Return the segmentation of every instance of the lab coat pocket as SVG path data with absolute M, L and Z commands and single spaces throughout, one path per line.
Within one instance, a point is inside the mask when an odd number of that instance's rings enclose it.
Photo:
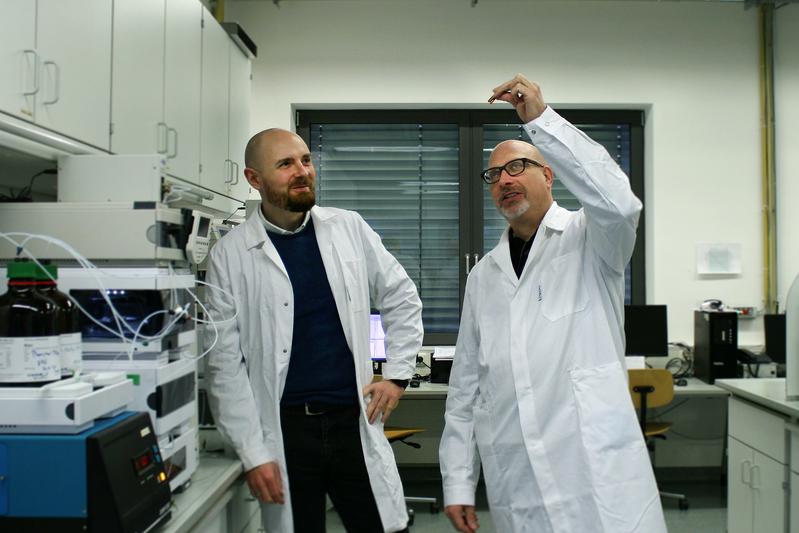
M 543 314 L 549 321 L 555 321 L 582 310 L 586 308 L 588 301 L 588 296 L 583 278 L 583 269 L 581 254 L 576 251 L 554 258 L 545 270 L 537 289 L 538 293 L 537 297 L 540 302 Z
M 657 501 L 658 495 L 647 450 L 633 408 L 623 370 L 618 362 L 592 368 L 571 370 L 571 377 L 579 420 L 579 430 L 591 479 L 593 496 L 603 522 L 604 530 L 618 533 L 639 531 L 640 520 Z

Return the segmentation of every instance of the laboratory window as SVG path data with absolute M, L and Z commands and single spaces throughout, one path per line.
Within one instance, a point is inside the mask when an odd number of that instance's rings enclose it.
M 317 170 L 317 200 L 320 205 L 356 210 L 381 237 L 385 246 L 399 261 L 416 284 L 424 305 L 425 344 L 455 343 L 467 272 L 481 257 L 495 246 L 506 223 L 494 206 L 489 191 L 479 176 L 494 146 L 505 139 L 527 139 L 514 110 L 467 110 L 447 109 L 425 110 L 302 110 L 297 113 L 297 131 L 309 144 Z M 605 147 L 630 178 L 633 190 L 643 201 L 643 112 L 632 110 L 556 110 Z M 634 256 L 626 270 L 626 303 L 645 303 L 644 232 L 642 214 Z M 552 193 L 559 205 L 572 210 L 580 209 L 577 200 L 556 178 Z

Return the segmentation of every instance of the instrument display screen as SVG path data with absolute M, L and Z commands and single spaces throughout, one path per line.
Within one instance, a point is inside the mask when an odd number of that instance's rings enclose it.
M 133 460 L 134 468 L 139 475 L 141 475 L 152 466 L 155 461 L 153 450 L 149 449 L 137 456 Z

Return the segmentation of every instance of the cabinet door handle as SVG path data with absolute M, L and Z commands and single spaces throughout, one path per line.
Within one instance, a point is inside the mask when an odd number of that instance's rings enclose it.
M 466 275 L 468 275 L 470 271 L 470 257 L 471 257 L 469 253 L 465 253 L 467 254 L 464 254 L 465 262 L 465 269 Z
M 751 481 L 750 485 L 752 489 L 759 489 L 762 487 L 761 483 L 760 468 L 757 464 L 751 467 L 751 475 L 750 473 Z
M 752 467 L 750 460 L 744 460 L 741 464 L 741 479 L 743 483 L 751 487 L 752 475 L 751 471 Z M 746 478 L 748 473 L 748 479 Z
M 479 255 L 478 253 L 474 253 L 473 256 L 473 266 L 477 266 L 476 265 L 479 259 Z
M 23 50 L 23 54 L 33 56 L 33 88 L 31 91 L 23 92 L 23 95 L 28 96 L 32 96 L 38 93 L 40 88 L 39 83 L 39 58 L 38 54 L 36 50 L 30 49 Z
M 230 159 L 225 159 L 224 162 L 225 166 L 225 170 L 224 172 L 225 176 L 224 181 L 225 184 L 229 184 L 232 180 L 231 176 L 232 168 L 232 163 Z
M 168 125 L 164 122 L 158 122 L 156 126 L 156 150 L 158 154 L 166 154 L 168 149 L 167 143 L 168 129 Z
M 45 105 L 51 105 L 55 104 L 59 101 L 60 97 L 60 68 L 56 62 L 50 60 L 43 62 L 43 67 L 45 70 L 48 66 L 52 65 L 54 73 L 54 97 L 50 100 L 46 100 L 42 102 Z
M 231 161 L 231 165 L 235 169 L 232 176 L 230 185 L 233 186 L 237 185 L 239 182 L 240 173 L 239 172 L 239 165 L 236 161 Z
M 167 158 L 172 159 L 177 157 L 178 153 L 178 133 L 176 129 L 171 127 L 167 127 L 167 152 L 169 152 L 169 135 L 171 132 L 173 139 L 173 145 L 174 149 L 171 153 L 167 153 Z

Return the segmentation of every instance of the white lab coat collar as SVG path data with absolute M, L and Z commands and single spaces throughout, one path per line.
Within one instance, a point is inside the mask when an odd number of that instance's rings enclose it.
M 314 206 L 307 212 L 304 220 L 301 226 L 293 232 L 288 231 L 273 225 L 265 219 L 259 207 L 257 210 L 258 214 L 250 216 L 243 224 L 246 237 L 245 238 L 246 246 L 249 250 L 254 247 L 260 247 L 264 242 L 268 240 L 267 229 L 267 224 L 272 227 L 276 228 L 276 233 L 287 234 L 293 234 L 303 230 L 312 216 L 315 221 L 324 221 L 336 215 L 335 212 L 323 207 Z
M 310 217 L 310 210 L 306 212 L 303 221 L 299 227 L 294 230 L 287 230 L 276 225 L 270 222 L 264 215 L 260 205 L 258 206 L 257 212 L 260 219 L 267 231 L 283 235 L 290 235 L 298 233 L 304 230 Z
M 568 222 L 572 212 L 561 207 L 554 200 L 542 220 L 536 233 L 536 238 L 529 253 L 529 257 L 534 257 L 535 251 L 540 245 L 540 240 L 544 238 L 544 232 L 541 231 L 542 226 L 557 232 L 562 232 L 565 228 Z M 510 226 L 507 226 L 503 232 L 496 247 L 487 254 L 508 277 L 516 287 L 519 281 L 508 254 Z

